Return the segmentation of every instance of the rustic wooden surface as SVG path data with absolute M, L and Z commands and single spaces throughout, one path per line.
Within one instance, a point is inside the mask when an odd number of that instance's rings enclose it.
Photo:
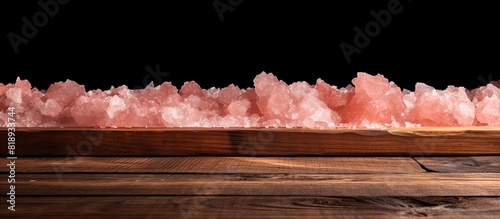
M 15 213 L 4 209 L 0 211 L 0 217 L 71 218 L 183 218 L 257 217 L 264 218 L 288 217 L 305 218 L 323 218 L 327 217 L 344 218 L 390 218 L 430 216 L 440 218 L 494 218 L 500 215 L 500 175 L 497 168 L 500 164 L 498 157 L 472 156 L 468 157 L 295 157 L 88 157 L 18 158 L 16 175 L 17 209 Z M 472 161 L 476 161 L 475 165 L 456 165 Z M 0 188 L 7 188 L 7 182 L 0 181 Z M 8 170 L 2 166 L 0 172 L 5 175 Z M 457 168 L 450 168 L 449 164 L 455 164 Z
M 73 157 L 69 158 L 65 157 L 39 158 L 24 158 L 17 161 L 18 166 L 16 170 L 19 173 L 51 173 L 58 170 L 73 173 L 91 173 L 96 170 L 100 173 L 258 173 L 361 173 L 424 173 L 425 171 L 413 160 L 406 157 L 304 157 L 298 159 L 294 157 L 268 157 L 265 159 L 258 157 L 217 157 L 199 156 L 197 157 Z
M 16 128 L 16 143 L 23 146 L 16 148 L 17 153 L 26 156 L 65 156 L 72 154 L 83 156 L 183 156 L 199 155 L 220 156 L 414 156 L 483 155 L 500 155 L 500 127 L 471 127 L 437 128 L 403 128 L 383 130 L 355 129 L 322 130 L 277 128 L 273 129 L 217 128 L 191 128 L 153 129 L 142 128 L 120 129 L 76 129 Z M 0 132 L 0 142 L 7 142 L 7 134 L 4 127 Z M 0 151 L 2 155 L 7 155 L 7 147 L 1 147 Z
M 500 173 L 500 156 L 477 156 L 475 157 L 430 157 L 432 158 L 424 157 L 417 157 L 415 158 L 418 163 L 426 167 L 428 171 L 436 172 L 461 173 Z
M 395 129 L 389 130 L 296 130 L 274 129 L 270 130 L 252 129 L 119 129 L 115 130 L 49 129 L 17 129 L 16 136 L 16 212 L 8 211 L 6 201 L 0 212 L 0 218 L 287 218 L 411 218 L 415 217 L 450 218 L 498 218 L 500 212 L 500 137 L 498 128 Z M 6 165 L 0 165 L 0 174 L 6 177 L 0 181 L 0 192 L 5 194 L 9 185 L 6 181 L 9 170 Z M 4 128 L 0 132 L 0 141 L 6 142 L 6 132 Z M 5 147 L 1 147 L 2 156 L 7 156 Z
M 338 196 L 436 196 L 500 196 L 500 176 L 496 173 L 468 173 L 439 174 L 434 173 L 424 174 L 275 174 L 168 174 L 93 174 L 65 174 L 60 178 L 55 174 L 21 174 L 16 177 L 16 188 L 25 195 L 119 195 L 123 194 L 136 195 L 269 195 Z M 1 182 L 0 186 L 8 187 L 6 182 Z
M 486 218 L 497 219 L 500 211 L 500 197 L 336 197 L 314 196 L 128 196 L 97 196 L 19 197 L 19 215 L 35 218 L 71 218 L 198 218 L 382 218 L 420 218 L 424 217 L 441 218 Z M 0 211 L 0 216 L 10 216 L 4 212 Z

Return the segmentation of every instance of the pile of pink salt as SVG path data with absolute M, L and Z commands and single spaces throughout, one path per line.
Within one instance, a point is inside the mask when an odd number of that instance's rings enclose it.
M 417 83 L 414 92 L 401 89 L 380 74 L 374 76 L 361 72 L 352 80 L 353 84 L 343 88 L 333 87 L 319 78 L 314 86 L 304 82 L 296 82 L 289 85 L 274 76 L 263 72 L 254 78 L 254 88 L 241 89 L 232 84 L 222 89 L 202 89 L 196 82 L 186 82 L 179 90 L 168 81 L 154 88 L 152 84 L 141 90 L 131 90 L 123 86 L 104 91 L 100 90 L 85 91 L 84 86 L 70 80 L 54 83 L 45 92 L 32 87 L 28 81 L 19 79 L 13 84 L 0 84 L 0 126 L 6 127 L 8 119 L 8 107 L 15 107 L 15 118 L 17 127 L 264 127 L 337 128 L 378 128 L 432 126 L 500 126 L 500 81 L 472 90 L 451 86 L 444 90 L 438 90 L 422 83 Z

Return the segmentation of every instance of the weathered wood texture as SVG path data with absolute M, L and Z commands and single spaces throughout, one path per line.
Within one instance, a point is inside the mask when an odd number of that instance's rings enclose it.
M 19 195 L 121 195 L 125 194 L 134 195 L 294 195 L 317 196 L 321 195 L 330 196 L 500 196 L 500 175 L 496 173 L 455 173 L 391 174 L 65 174 L 61 175 L 55 173 L 51 174 L 16 174 L 16 186 Z M 0 181 L 1 188 L 8 188 L 6 179 L 4 182 Z
M 16 212 L 7 211 L 6 207 L 0 210 L 0 218 L 222 218 L 329 218 L 390 218 L 413 217 L 456 218 L 497 218 L 500 213 L 500 155 L 500 138 L 499 128 L 471 127 L 467 128 L 431 128 L 372 130 L 248 129 L 47 129 L 19 128 L 16 134 Z M 7 131 L 3 128 L 0 132 L 0 141 L 6 142 Z M 0 165 L 0 172 L 5 175 L 10 171 L 6 165 Z M 7 189 L 9 185 L 6 180 L 0 180 L 0 188 Z M 0 147 L 1 156 L 7 156 L 7 147 Z
M 498 157 L 470 157 L 304 157 L 87 157 L 17 158 L 16 163 L 16 213 L 3 208 L 0 212 L 1 218 L 175 218 L 291 218 L 391 218 L 414 217 L 455 218 L 496 218 L 500 213 L 500 176 L 496 168 L 499 163 Z M 450 164 L 472 163 L 477 162 L 457 171 Z M 7 188 L 6 181 L 0 181 L 0 188 Z M 8 170 L 2 166 L 0 171 L 6 174 Z M 471 167 L 476 165 L 480 170 Z M 464 165 L 455 165 L 459 168 Z
M 470 156 L 468 157 L 431 157 L 433 158 L 425 157 L 415 157 L 416 161 L 417 161 L 429 171 L 437 172 L 470 173 L 479 173 L 483 172 L 494 173 L 500 173 L 500 156 Z
M 273 128 L 274 129 L 214 128 L 207 129 L 197 128 L 148 129 L 144 128 L 122 129 L 77 129 L 17 128 L 16 133 L 16 155 L 21 156 L 181 156 L 198 155 L 221 156 L 390 156 L 396 155 L 413 156 L 467 155 L 500 155 L 500 127 L 457 127 L 455 128 L 406 128 L 382 130 L 362 129 L 348 129 L 326 130 Z M 7 133 L 4 127 L 0 132 L 0 141 L 6 142 Z M 7 147 L 0 147 L 1 156 L 7 156 Z
M 280 197 L 270 196 L 83 196 L 69 196 L 65 197 L 18 197 L 18 210 L 14 213 L 0 210 L 0 218 L 28 217 L 33 218 L 186 218 L 419 218 L 423 217 L 442 218 L 497 218 L 500 213 L 500 197 L 336 197 L 314 196 L 284 196 Z
M 91 173 L 95 172 L 104 173 L 421 173 L 426 172 L 414 160 L 408 157 L 287 157 L 212 157 L 207 156 L 203 157 L 70 157 L 34 158 L 21 158 L 17 160 L 17 173 L 53 173 L 57 172 L 66 173 Z M 0 171 L 8 171 L 7 167 L 1 166 Z

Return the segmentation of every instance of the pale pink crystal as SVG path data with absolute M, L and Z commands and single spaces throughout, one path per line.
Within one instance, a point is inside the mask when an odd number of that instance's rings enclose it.
M 488 84 L 487 86 L 480 87 L 475 91 L 475 95 L 472 101 L 476 104 L 475 115 L 478 122 L 489 125 L 496 126 L 500 125 L 500 89 L 492 84 Z
M 284 82 L 279 80 L 272 74 L 267 74 L 263 72 L 254 78 L 255 90 L 258 97 L 257 104 L 261 113 L 263 114 L 262 121 L 263 126 L 284 127 L 316 127 L 321 128 L 328 127 L 332 127 L 342 119 L 324 103 L 318 99 L 318 92 L 310 85 L 305 82 L 298 82 L 288 86 Z
M 59 115 L 63 108 L 62 107 L 58 102 L 53 99 L 49 99 L 40 107 L 40 111 L 42 115 L 50 116 L 54 117 L 58 115 Z
M 347 104 L 341 111 L 341 115 L 345 122 L 349 123 L 355 126 L 366 126 L 370 127 L 374 122 L 385 126 L 402 126 L 403 120 L 402 116 L 406 108 L 403 99 L 403 94 L 400 88 L 393 83 L 388 81 L 386 78 L 379 74 L 374 76 L 364 73 L 358 73 L 358 78 L 353 79 L 354 89 L 354 94 Z
M 475 116 L 474 109 L 476 108 L 467 95 L 465 88 L 449 86 L 446 90 L 437 90 L 432 87 L 422 83 L 417 83 L 415 90 L 415 100 L 407 118 L 411 123 L 418 123 L 424 126 L 469 126 L 473 124 Z
M 237 100 L 230 103 L 227 108 L 229 114 L 233 115 L 234 116 L 243 116 L 247 115 L 248 109 L 249 111 L 250 105 L 251 104 L 248 100 L 244 99 L 245 100 Z
M 349 99 L 351 98 L 354 93 L 354 91 L 351 87 L 339 89 L 335 86 L 332 86 L 320 79 L 318 79 L 315 86 L 313 87 L 317 90 L 318 94 L 318 98 L 326 104 L 329 108 L 334 109 L 338 109 L 346 104 Z
M 45 97 L 48 99 L 52 99 L 56 101 L 61 107 L 66 107 L 73 104 L 77 97 L 84 95 L 85 95 L 85 89 L 83 85 L 80 85 L 73 81 L 68 80 L 65 82 L 58 82 L 53 84 L 48 88 L 46 94 L 45 92 Z
M 107 114 L 106 111 L 109 105 L 106 101 L 105 97 L 100 93 L 103 93 L 99 90 L 93 93 L 88 96 L 81 96 L 75 100 L 75 105 L 71 109 L 71 114 L 74 119 L 79 126 L 84 126 L 93 127 L 100 126 L 100 125 L 104 126 L 106 119 Z
M 345 88 L 338 88 L 318 79 L 314 86 L 304 82 L 298 82 L 288 85 L 272 74 L 262 73 L 254 78 L 255 88 L 241 89 L 233 84 L 221 89 L 214 88 L 202 89 L 195 81 L 187 82 L 179 90 L 168 81 L 156 87 L 152 83 L 142 90 L 130 90 L 126 85 L 104 91 L 98 90 L 85 91 L 84 86 L 70 80 L 54 83 L 45 92 L 31 87 L 30 81 L 17 79 L 14 84 L 0 84 L 0 126 L 7 126 L 7 107 L 16 106 L 17 126 L 26 127 L 285 127 L 330 128 L 360 127 L 373 128 L 430 126 L 460 126 L 481 125 L 500 126 L 500 81 L 469 91 L 462 87 L 449 87 L 445 90 L 438 90 L 421 83 L 417 83 L 415 92 L 401 89 L 380 74 L 374 76 L 364 73 L 358 73 L 358 77 L 353 80 L 354 87 L 350 85 Z

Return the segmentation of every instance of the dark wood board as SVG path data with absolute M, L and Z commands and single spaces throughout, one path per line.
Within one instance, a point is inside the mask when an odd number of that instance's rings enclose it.
M 382 218 L 420 218 L 424 217 L 441 218 L 497 218 L 500 213 L 500 197 L 360 197 L 293 196 L 150 196 L 69 196 L 65 197 L 18 197 L 18 210 L 14 212 L 0 211 L 0 218 L 109 218 L 113 219 L 120 218 Z
M 72 157 L 68 158 L 64 157 L 40 158 L 20 158 L 16 160 L 17 167 L 16 173 L 57 173 L 61 174 L 70 173 L 180 173 L 423 173 L 425 172 L 416 161 L 408 157 L 219 157 L 201 156 L 199 157 Z M 8 172 L 7 166 L 1 166 L 0 172 Z
M 316 196 L 320 195 L 331 196 L 500 196 L 500 174 L 494 173 L 446 173 L 376 174 L 250 174 L 149 174 L 66 174 L 60 176 L 55 173 L 50 174 L 16 174 L 16 188 L 19 195 L 170 195 L 299 195 Z M 0 188 L 8 188 L 7 181 L 0 181 Z
M 60 129 L 48 128 L 16 128 L 16 156 L 184 156 L 197 155 L 220 156 L 415 156 L 482 155 L 500 155 L 500 127 L 429 127 L 425 128 L 403 128 L 382 130 L 378 129 L 335 129 L 331 130 L 274 128 L 270 129 L 240 128 L 167 128 L 155 129 L 149 128 L 111 129 L 97 129 L 67 128 Z M 0 141 L 7 142 L 7 131 L 3 128 L 0 132 Z M 7 147 L 1 147 L 0 151 L 2 156 L 7 156 Z

